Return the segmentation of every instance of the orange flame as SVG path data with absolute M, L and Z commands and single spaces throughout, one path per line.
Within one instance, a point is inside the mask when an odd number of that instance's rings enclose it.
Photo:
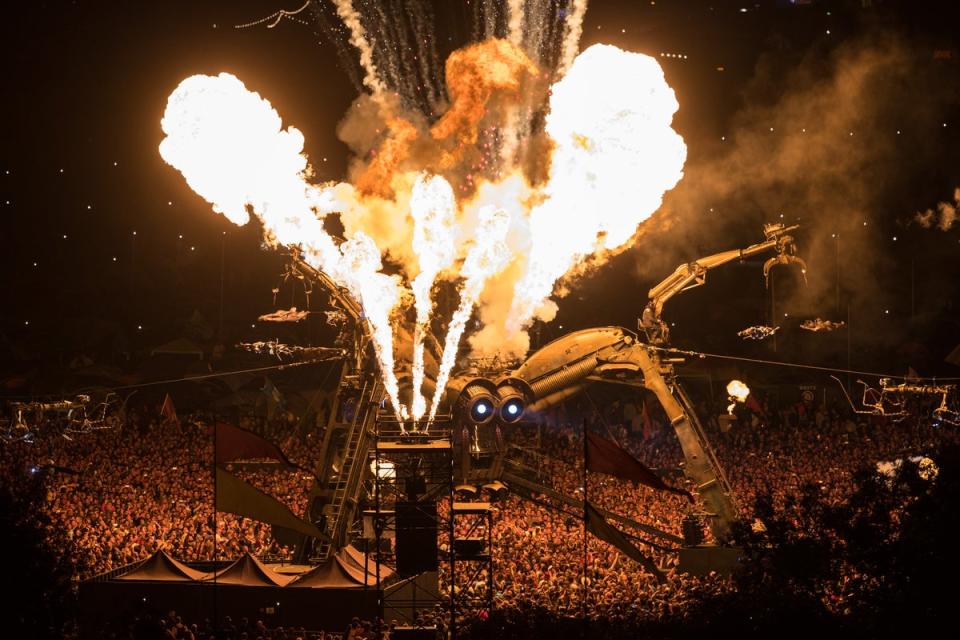
M 520 47 L 506 40 L 491 39 L 453 52 L 447 60 L 445 67 L 446 81 L 452 103 L 449 109 L 429 130 L 433 139 L 439 141 L 451 139 L 455 146 L 443 155 L 440 164 L 441 168 L 448 168 L 455 162 L 463 148 L 476 143 L 478 135 L 478 125 L 487 113 L 487 107 L 494 95 L 500 92 L 509 101 L 516 102 L 523 81 L 530 76 L 535 76 L 538 70 Z
M 441 278 L 460 282 L 461 302 L 450 318 L 429 415 L 436 411 L 472 314 L 476 311 L 482 326 L 469 337 L 474 354 L 523 356 L 529 344 L 525 329 L 535 317 L 549 321 L 557 306 L 552 299 L 558 282 L 628 245 L 640 224 L 658 208 L 663 196 L 681 177 L 687 147 L 670 125 L 678 104 L 655 59 L 597 44 L 575 58 L 566 75 L 552 87 L 544 132 L 526 149 L 544 175 L 539 182 L 516 163 L 508 137 L 525 134 L 510 119 L 539 71 L 520 47 L 506 40 L 491 39 L 454 52 L 446 62 L 446 80 L 453 104 L 428 131 L 384 92 L 369 54 L 364 59 L 375 111 L 356 109 L 345 139 L 356 134 L 354 148 L 365 154 L 370 148 L 370 123 L 386 133 L 350 183 L 311 185 L 300 132 L 283 124 L 269 103 L 230 75 L 189 77 L 171 96 L 162 124 L 166 137 L 159 148 L 165 160 L 181 171 L 192 188 L 236 224 L 245 224 L 250 209 L 261 219 L 269 242 L 301 247 L 304 258 L 349 290 L 363 308 L 388 394 L 398 417 L 409 415 L 399 399 L 392 329 L 402 303 L 417 307 L 411 355 L 414 389 L 410 399 L 415 417 L 425 413 L 423 339 L 432 315 L 431 285 Z M 480 126 L 499 126 L 507 153 L 480 143 Z M 347 240 L 338 244 L 324 229 L 323 216 L 339 213 Z M 495 179 L 493 170 L 466 166 L 480 155 L 500 158 Z M 357 48 L 369 47 L 358 21 L 351 26 Z M 336 0 L 339 12 L 356 19 L 350 0 Z M 448 182 L 467 181 L 470 189 L 453 190 Z

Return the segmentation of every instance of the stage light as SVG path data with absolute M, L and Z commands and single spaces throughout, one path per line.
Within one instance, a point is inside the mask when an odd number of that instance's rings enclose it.
M 521 417 L 525 408 L 525 404 L 522 398 L 511 398 L 501 405 L 501 419 L 507 423 L 512 423 L 518 421 Z
M 532 393 L 523 381 L 508 378 L 500 382 L 497 387 L 497 396 L 499 400 L 499 419 L 506 424 L 516 423 L 521 420 L 528 403 L 528 399 L 532 397 Z
M 488 398 L 482 397 L 474 400 L 471 407 L 470 414 L 471 419 L 478 424 L 487 422 L 492 418 L 494 411 L 494 407 L 493 402 Z
M 494 418 L 497 413 L 498 401 L 495 395 L 497 390 L 491 381 L 478 377 L 466 385 L 461 393 L 459 402 L 463 412 L 469 420 L 476 424 L 485 424 Z

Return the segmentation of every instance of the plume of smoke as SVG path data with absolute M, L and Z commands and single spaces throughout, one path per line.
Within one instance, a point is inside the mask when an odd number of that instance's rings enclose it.
M 355 154 L 350 171 L 350 180 L 364 196 L 392 199 L 404 197 L 395 188 L 398 173 L 425 169 L 445 176 L 461 195 L 472 193 L 485 173 L 492 173 L 488 145 L 478 143 L 481 125 L 489 117 L 488 129 L 499 126 L 505 110 L 519 101 L 535 78 L 537 70 L 521 50 L 504 40 L 490 40 L 453 52 L 446 62 L 446 82 L 453 101 L 442 117 L 428 130 L 424 119 L 408 112 L 401 117 L 399 104 L 392 97 L 378 103 L 372 97 L 360 96 L 339 126 L 338 134 Z
M 367 38 L 365 30 L 362 24 L 360 14 L 355 10 L 352 0 L 333 0 L 337 14 L 350 31 L 350 43 L 359 50 L 361 67 L 364 71 L 363 83 L 371 92 L 376 101 L 380 102 L 386 93 L 386 88 L 379 76 L 374 60 L 374 51 Z
M 559 76 L 565 74 L 576 58 L 582 33 L 583 21 L 588 5 L 588 0 L 572 0 L 572 5 L 568 10 L 565 22 L 560 58 L 557 71 Z
M 810 266 L 809 283 L 784 305 L 784 312 L 802 308 L 821 314 L 836 303 L 836 275 L 834 271 L 838 249 L 842 286 L 853 297 L 852 304 L 868 299 L 879 301 L 888 295 L 878 271 L 886 267 L 888 258 L 878 250 L 880 225 L 868 224 L 889 207 L 889 185 L 895 184 L 904 173 L 903 157 L 896 148 L 894 131 L 900 122 L 920 118 L 925 107 L 907 96 L 934 94 L 925 83 L 923 68 L 912 63 L 911 53 L 900 41 L 883 34 L 847 43 L 830 52 L 811 51 L 785 69 L 763 58 L 746 96 L 747 105 L 734 117 L 725 141 L 718 140 L 715 148 L 704 149 L 698 161 L 687 164 L 685 180 L 667 196 L 662 213 L 651 221 L 662 230 L 670 229 L 670 244 L 664 244 L 660 232 L 642 239 L 637 254 L 637 272 L 644 278 L 657 277 L 680 261 L 698 257 L 690 248 L 719 250 L 715 240 L 749 224 L 749 238 L 755 238 L 763 222 L 801 220 L 801 253 Z
M 912 221 L 927 229 L 935 227 L 942 231 L 949 231 L 957 220 L 957 210 L 960 205 L 960 188 L 957 188 L 954 193 L 954 202 L 939 202 L 935 208 L 916 213 Z
M 519 47 L 523 44 L 524 0 L 508 0 L 507 6 L 508 10 L 507 33 L 507 39 L 514 45 Z
M 506 237 L 511 225 L 511 217 L 505 210 L 485 207 L 479 211 L 480 219 L 474 238 L 474 243 L 468 252 L 461 270 L 461 276 L 465 279 L 461 291 L 460 302 L 451 319 L 444 345 L 433 398 L 431 402 L 428 424 L 433 421 L 441 400 L 459 349 L 460 342 L 468 321 L 488 279 L 503 270 L 511 260 L 511 254 L 506 242 Z

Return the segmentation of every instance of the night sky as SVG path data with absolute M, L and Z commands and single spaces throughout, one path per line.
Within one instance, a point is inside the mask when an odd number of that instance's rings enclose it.
M 907 224 L 915 213 L 951 199 L 960 182 L 958 159 L 960 53 L 956 34 L 957 14 L 950 2 L 630 1 L 592 1 L 580 48 L 600 41 L 658 57 L 681 105 L 674 124 L 689 145 L 688 176 L 635 247 L 576 285 L 556 320 L 538 334 L 541 341 L 575 328 L 607 323 L 635 327 L 649 287 L 683 261 L 762 240 L 761 221 L 802 221 L 799 244 L 817 247 L 809 296 L 787 274 L 778 280 L 784 313 L 844 319 L 853 306 L 853 365 L 900 370 L 911 364 L 927 373 L 958 374 L 943 358 L 960 339 L 957 313 L 960 230 L 930 230 Z M 294 288 L 285 284 L 275 307 L 270 289 L 278 285 L 283 256 L 261 247 L 260 230 L 251 224 L 239 229 L 214 213 L 159 156 L 160 120 L 169 93 L 189 74 L 231 72 L 271 101 L 285 121 L 301 129 L 317 181 L 345 178 L 348 149 L 336 138 L 336 126 L 358 92 L 348 61 L 314 20 L 237 28 L 300 2 L 77 2 L 29 2 L 5 11 L 2 24 L 4 95 L 0 157 L 0 203 L 3 213 L 3 314 L 0 318 L 0 375 L 22 372 L 45 362 L 67 363 L 79 353 L 120 366 L 157 344 L 186 334 L 204 342 L 264 339 L 276 336 L 323 344 L 331 335 L 319 322 L 290 331 L 256 323 L 257 315 L 304 301 Z M 700 191 L 701 177 L 743 132 L 778 108 L 796 69 L 809 69 L 813 82 L 838 70 L 828 64 L 836 50 L 894 36 L 908 52 L 910 68 L 895 91 L 876 96 L 885 105 L 843 144 L 889 141 L 867 165 L 871 195 L 863 206 L 864 237 L 843 244 L 839 263 L 827 251 L 835 214 L 796 187 L 807 176 L 785 173 L 778 210 L 771 210 L 771 188 Z M 776 354 L 770 344 L 745 344 L 734 334 L 748 325 L 770 323 L 770 301 L 757 262 L 711 273 L 707 286 L 677 298 L 665 313 L 681 346 L 797 361 L 846 364 L 846 336 L 805 334 L 785 316 Z M 437 47 L 445 53 L 468 42 L 469 2 L 435 1 Z M 837 102 L 795 128 L 827 126 Z M 784 133 L 771 130 L 769 148 L 773 153 Z M 836 297 L 833 285 L 839 264 L 841 279 Z

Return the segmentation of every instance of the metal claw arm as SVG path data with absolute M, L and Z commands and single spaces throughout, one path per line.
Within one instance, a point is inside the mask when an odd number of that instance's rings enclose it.
M 668 342 L 668 329 L 660 317 L 665 303 L 678 293 L 705 283 L 707 271 L 736 260 L 741 260 L 772 250 L 778 254 L 766 262 L 763 268 L 764 275 L 768 282 L 770 268 L 778 264 L 799 264 L 806 282 L 806 263 L 796 255 L 796 249 L 793 237 L 787 234 L 800 225 L 766 224 L 764 228 L 765 240 L 743 249 L 730 250 L 707 256 L 679 266 L 672 274 L 651 289 L 648 294 L 649 302 L 645 309 L 640 323 L 652 343 L 661 344 Z
M 771 268 L 777 265 L 789 265 L 794 264 L 800 266 L 801 273 L 805 284 L 807 283 L 806 273 L 807 269 L 807 265 L 803 259 L 786 250 L 780 250 L 776 256 L 765 261 L 763 268 L 763 273 L 766 286 L 769 287 L 769 275 Z M 794 247 L 791 243 L 790 248 Z

